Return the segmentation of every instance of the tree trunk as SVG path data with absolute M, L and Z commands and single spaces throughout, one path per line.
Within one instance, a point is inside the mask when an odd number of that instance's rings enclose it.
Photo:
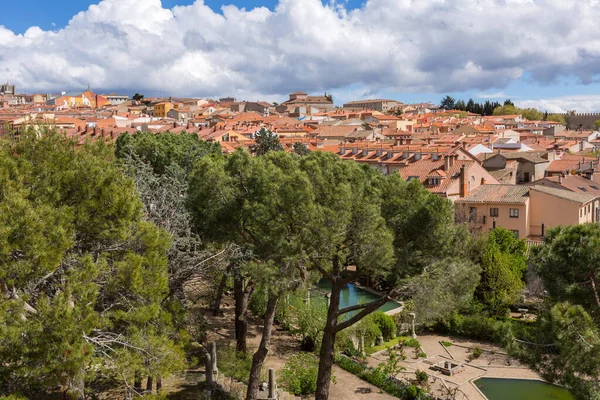
M 235 327 L 236 351 L 241 352 L 247 352 L 247 345 L 246 341 L 247 335 L 247 316 L 249 299 L 252 292 L 252 283 L 247 284 L 246 289 L 244 286 L 244 278 L 237 276 L 234 279 L 235 314 Z
M 593 293 L 596 301 L 597 306 L 600 307 L 600 298 L 598 294 L 596 285 L 595 280 L 595 273 L 593 272 L 591 272 L 590 277 L 592 288 Z
M 72 399 L 85 400 L 85 384 L 84 379 L 80 377 L 77 377 L 70 380 L 69 384 L 68 397 Z
M 264 326 L 261 341 L 258 349 L 253 356 L 250 374 L 246 400 L 256 400 L 258 397 L 258 393 L 260 381 L 260 373 L 269 350 L 273 326 L 278 298 L 276 295 L 270 295 L 268 299 L 264 319 Z
M 329 306 L 327 316 L 326 325 L 324 329 L 320 352 L 320 357 L 315 400 L 328 400 L 329 387 L 331 380 L 331 372 L 334 360 L 334 348 L 337 331 L 338 314 L 339 308 L 341 290 L 344 285 L 340 283 L 339 278 L 332 281 L 332 288 Z
M 152 376 L 148 376 L 146 386 L 146 392 L 151 393 L 152 393 L 153 385 L 153 378 Z
M 156 386 L 156 392 L 159 393 L 161 392 L 162 386 L 162 380 L 159 376 L 157 379 Z
M 213 304 L 213 316 L 218 316 L 219 313 L 224 290 L 226 286 L 229 270 L 230 267 L 228 266 L 227 270 L 224 272 L 218 287 L 217 290 L 216 297 Z
M 134 389 L 137 393 L 141 393 L 142 389 L 142 378 L 139 372 L 135 372 L 134 379 Z

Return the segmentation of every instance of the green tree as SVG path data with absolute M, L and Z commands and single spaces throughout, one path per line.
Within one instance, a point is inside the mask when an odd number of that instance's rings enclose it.
M 532 258 L 532 262 L 551 298 L 556 301 L 567 301 L 584 307 L 596 321 L 600 321 L 600 301 L 598 276 L 600 272 L 600 225 L 593 223 L 561 227 L 557 227 L 549 231 L 546 237 L 544 245 L 535 249 Z
M 255 143 L 250 146 L 250 150 L 252 154 L 260 156 L 265 154 L 271 151 L 283 151 L 284 149 L 279 140 L 277 134 L 265 128 L 261 128 L 258 132 L 256 132 L 254 137 Z
M 6 300 L 0 303 L 0 358 L 0 381 L 8 384 L 7 390 L 28 393 L 63 386 L 77 398 L 84 398 L 85 386 L 100 374 L 140 388 L 139 376 L 162 376 L 183 366 L 182 352 L 170 338 L 172 332 L 169 315 L 161 304 L 168 291 L 165 253 L 170 243 L 169 234 L 143 219 L 141 201 L 136 197 L 133 181 L 123 175 L 115 163 L 112 149 L 100 143 L 85 144 L 79 148 L 64 136 L 53 132 L 36 132 L 32 131 L 22 133 L 19 140 L 8 139 L 0 143 L 0 286 Z
M 515 107 L 514 103 L 509 99 L 506 99 L 503 104 L 503 106 L 506 106 Z
M 600 130 L 600 120 L 596 120 L 594 123 L 594 125 L 596 129 L 596 130 Z
M 565 115 L 557 114 L 551 114 L 547 116 L 545 120 L 548 121 L 552 121 L 560 123 L 564 125 L 566 125 L 566 120 L 564 116 Z
M 235 243 L 252 257 L 237 268 L 234 275 L 234 293 L 236 300 L 236 335 L 238 351 L 246 351 L 247 311 L 250 294 L 243 289 L 260 285 L 268 289 L 262 339 L 258 349 L 254 355 L 248 389 L 248 399 L 256 399 L 261 369 L 267 354 L 278 300 L 283 294 L 293 290 L 301 284 L 306 273 L 307 261 L 303 246 L 309 237 L 305 220 L 307 215 L 312 215 L 313 197 L 307 176 L 298 168 L 300 159 L 284 152 L 271 152 L 261 157 L 253 157 L 241 149 L 226 158 L 221 155 L 204 158 L 198 162 L 191 180 L 189 204 L 197 226 L 204 238 L 215 241 Z
M 448 95 L 447 95 L 441 100 L 440 105 L 440 107 L 446 110 L 450 110 L 454 109 L 456 104 L 456 100 L 452 97 Z
M 304 156 L 309 154 L 310 153 L 310 149 L 309 151 L 307 144 L 297 142 L 293 144 L 293 152 L 298 155 L 300 156 Z
M 505 316 L 509 310 L 509 306 L 515 302 L 524 288 L 523 275 L 527 268 L 525 260 L 526 245 L 524 240 L 518 240 L 512 232 L 504 228 L 497 228 L 490 232 L 485 241 L 480 261 L 482 269 L 481 281 L 476 290 L 476 295 L 490 313 L 497 316 Z
M 136 92 L 132 98 L 132 99 L 136 101 L 140 101 L 144 99 L 144 95 L 140 94 Z

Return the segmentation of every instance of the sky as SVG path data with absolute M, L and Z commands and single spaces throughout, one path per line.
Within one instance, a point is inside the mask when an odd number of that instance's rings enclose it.
M 113 91 L 131 95 L 136 92 L 151 96 L 235 97 L 239 100 L 285 101 L 288 93 L 300 90 L 313 94 L 332 93 L 336 104 L 367 98 L 393 98 L 404 102 L 439 101 L 446 94 L 466 100 L 471 97 L 477 101 L 511 99 L 520 107 L 535 107 L 547 112 L 585 112 L 600 111 L 600 4 L 599 0 L 181 0 L 22 0 L 4 4 L 0 19 L 0 80 L 16 84 L 19 92 L 53 92 L 85 89 L 89 85 L 97 92 Z

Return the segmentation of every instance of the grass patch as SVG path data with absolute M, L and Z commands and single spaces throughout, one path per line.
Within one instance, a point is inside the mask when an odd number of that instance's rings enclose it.
M 412 338 L 405 336 L 399 336 L 395 338 L 380 345 L 365 348 L 366 355 L 370 355 L 380 351 L 388 349 L 401 343 L 401 342 L 404 343 L 410 340 Z
M 451 342 L 445 341 L 440 341 L 441 344 L 445 347 L 451 347 L 453 344 Z

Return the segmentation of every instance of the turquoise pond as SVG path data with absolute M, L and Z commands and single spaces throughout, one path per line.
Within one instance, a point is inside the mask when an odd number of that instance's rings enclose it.
M 494 378 L 481 378 L 473 382 L 478 388 L 489 400 L 572 400 L 575 398 L 569 392 L 562 388 L 539 380 L 507 379 Z
M 341 293 L 340 304 L 340 308 L 342 308 L 358 304 L 367 303 L 380 298 L 379 296 L 370 292 L 348 283 Z M 400 304 L 394 301 L 389 301 L 379 308 L 380 311 L 389 311 L 400 307 Z M 331 283 L 327 280 L 323 280 L 318 283 L 318 288 L 323 291 L 327 292 L 331 292 Z M 311 300 L 318 296 L 318 292 L 314 291 L 311 294 Z

